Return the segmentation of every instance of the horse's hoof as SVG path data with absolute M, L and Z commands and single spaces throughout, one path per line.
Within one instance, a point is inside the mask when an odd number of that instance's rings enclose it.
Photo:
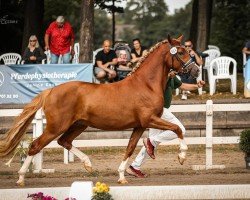
M 84 168 L 90 173 L 94 172 L 93 171 L 92 166 L 84 165 Z
M 24 181 L 17 181 L 16 184 L 16 186 L 20 187 L 24 187 L 25 185 Z
M 119 179 L 118 182 L 120 184 L 127 184 L 129 182 L 125 179 Z
M 186 157 L 183 157 L 181 154 L 181 152 L 178 156 L 178 160 L 181 165 L 183 165 L 185 160 L 186 160 Z

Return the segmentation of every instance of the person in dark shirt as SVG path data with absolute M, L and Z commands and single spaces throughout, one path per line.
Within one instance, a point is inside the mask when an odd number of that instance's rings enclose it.
M 131 54 L 132 58 L 131 62 L 134 63 L 138 62 L 147 52 L 147 48 L 143 46 L 141 46 L 141 43 L 139 39 L 137 38 L 135 39 L 133 39 L 133 44 L 134 48 L 131 50 Z
M 103 43 L 103 50 L 99 51 L 96 56 L 95 59 L 95 65 L 94 72 L 97 79 L 102 80 L 106 78 L 107 77 L 111 82 L 117 75 L 115 69 L 114 69 L 117 64 L 117 56 L 114 50 L 111 49 L 111 43 L 109 40 L 105 40 Z
M 24 64 L 38 64 L 42 63 L 42 60 L 46 58 L 46 57 L 42 49 L 41 47 L 40 49 L 39 43 L 36 36 L 35 35 L 31 35 L 29 39 L 29 41 L 28 45 L 25 50 L 23 56 Z

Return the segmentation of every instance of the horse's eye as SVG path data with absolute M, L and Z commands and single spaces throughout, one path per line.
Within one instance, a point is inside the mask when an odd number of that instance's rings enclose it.
M 178 52 L 179 55 L 182 56 L 185 54 L 182 52 Z

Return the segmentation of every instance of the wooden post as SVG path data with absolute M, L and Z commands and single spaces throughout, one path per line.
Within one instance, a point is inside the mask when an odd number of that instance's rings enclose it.
M 33 133 L 33 138 L 38 138 L 43 132 L 43 122 L 42 111 L 43 110 L 39 109 L 36 114 L 35 117 L 35 122 L 33 130 L 34 130 Z M 40 173 L 42 169 L 43 155 L 43 150 L 42 150 L 37 154 L 36 154 L 33 161 L 34 165 L 33 172 L 36 173 Z
M 211 169 L 212 167 L 212 154 L 213 134 L 213 104 L 212 100 L 207 100 L 206 105 L 206 169 Z

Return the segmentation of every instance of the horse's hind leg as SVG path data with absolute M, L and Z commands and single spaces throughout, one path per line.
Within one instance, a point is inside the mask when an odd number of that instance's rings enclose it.
M 21 168 L 18 173 L 19 173 L 19 178 L 17 182 L 16 181 L 16 185 L 20 186 L 24 186 L 24 178 L 26 171 L 27 173 L 28 168 L 30 165 L 34 156 L 27 156 L 27 157 L 24 162 Z
M 85 169 L 89 172 L 92 172 L 92 165 L 88 156 L 72 145 L 73 140 L 84 131 L 87 127 L 81 121 L 77 121 L 72 125 L 70 127 L 58 140 L 58 144 L 62 146 L 68 150 L 80 159 L 84 164 Z
M 24 181 L 25 173 L 26 173 L 28 168 L 31 163 L 34 156 L 35 155 L 38 153 L 48 144 L 59 135 L 60 135 L 60 133 L 56 134 L 50 134 L 50 133 L 47 128 L 46 128 L 43 134 L 35 140 L 32 143 L 28 152 L 28 155 L 24 162 L 24 163 L 18 173 L 19 174 L 19 178 L 17 182 L 15 183 L 19 186 L 24 186 Z
M 145 128 L 134 128 L 134 129 L 129 141 L 124 158 L 118 169 L 119 174 L 119 178 L 118 183 L 124 184 L 127 183 L 127 180 L 125 179 L 124 172 L 126 168 L 126 166 L 130 156 L 132 155 L 139 140 L 145 130 Z

